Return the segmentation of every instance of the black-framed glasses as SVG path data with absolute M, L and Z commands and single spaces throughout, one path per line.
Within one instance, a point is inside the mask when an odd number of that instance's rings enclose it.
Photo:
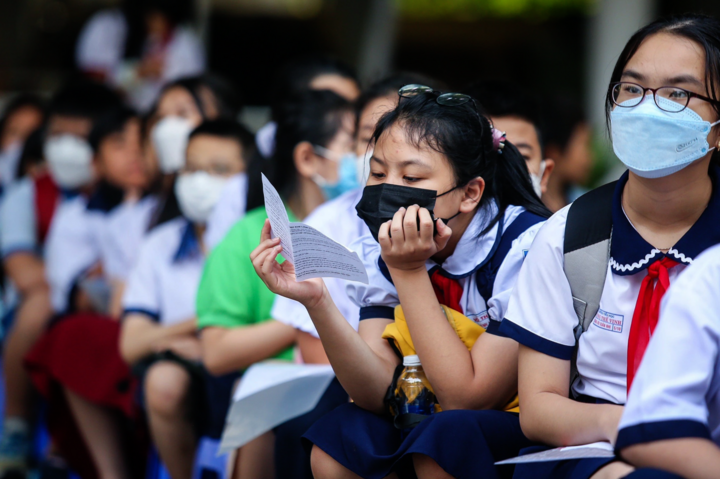
M 691 98 L 695 97 L 708 102 L 716 106 L 720 105 L 719 101 L 710 98 L 681 88 L 675 87 L 665 86 L 657 88 L 647 88 L 632 82 L 618 82 L 611 84 L 611 100 L 616 106 L 626 108 L 631 108 L 639 105 L 643 100 L 648 92 L 652 92 L 654 102 L 661 110 L 673 113 L 678 113 L 686 109 Z
M 401 98 L 411 98 L 424 93 L 435 94 L 437 103 L 444 106 L 459 106 L 464 104 L 471 103 L 477 111 L 474 100 L 471 96 L 461 93 L 443 93 L 435 90 L 428 86 L 417 84 L 408 84 L 399 89 L 398 93 Z

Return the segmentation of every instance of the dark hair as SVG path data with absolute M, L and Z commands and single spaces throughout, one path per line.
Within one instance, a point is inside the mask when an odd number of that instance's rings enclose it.
M 229 82 L 216 75 L 207 73 L 202 75 L 181 78 L 170 83 L 165 86 L 158 97 L 158 100 L 169 90 L 177 87 L 185 89 L 192 97 L 197 107 L 204 119 L 208 116 L 202 98 L 204 88 L 213 95 L 218 112 L 218 118 L 235 119 L 238 115 L 241 109 L 241 103 L 238 94 Z
M 15 173 L 15 178 L 20 179 L 26 175 L 32 166 L 40 165 L 44 160 L 43 148 L 45 133 L 45 126 L 43 125 L 34 130 L 26 139 L 22 148 Z
M 565 150 L 578 126 L 587 122 L 586 117 L 580 102 L 564 95 L 553 95 L 546 102 L 543 110 L 544 118 L 544 132 L 545 146 L 553 145 L 559 148 L 561 152 Z M 554 160 L 559 161 L 556 157 Z
M 312 144 L 325 147 L 335 137 L 342 126 L 343 116 L 352 111 L 352 104 L 332 91 L 324 90 L 314 91 L 308 89 L 281 107 L 277 121 L 277 131 L 275 137 L 275 149 L 272 157 L 268 160 L 262 161 L 256 157 L 250 164 L 248 170 L 248 193 L 247 210 L 263 205 L 262 184 L 259 174 L 264 173 L 273 184 L 281 196 L 287 200 L 297 191 L 298 177 L 294 161 L 294 149 L 300 143 L 306 141 Z
M 15 96 L 7 103 L 0 118 L 0 138 L 5 132 L 5 127 L 8 120 L 17 112 L 25 108 L 34 108 L 41 112 L 43 116 L 45 112 L 44 102 L 37 96 L 30 94 L 24 94 L 24 93 Z
M 720 21 L 712 17 L 699 14 L 687 14 L 683 15 L 664 18 L 651 23 L 637 31 L 629 40 L 618 59 L 611 76 L 610 84 L 620 81 L 623 71 L 640 46 L 648 37 L 658 33 L 667 33 L 688 39 L 700 45 L 705 53 L 706 87 L 708 96 L 713 99 L 720 100 L 717 89 L 720 85 Z M 605 102 L 606 116 L 606 123 L 610 132 L 610 113 L 613 107 L 611 87 L 609 85 Z M 716 112 L 720 115 L 720 104 L 716 102 L 713 106 Z M 718 157 L 717 151 L 713 157 Z
M 551 215 L 534 191 L 525 160 L 515 146 L 507 140 L 501 154 L 493 146 L 492 129 L 489 120 L 470 102 L 457 106 L 444 106 L 437 103 L 437 93 L 421 93 L 413 97 L 402 99 L 396 108 L 382 117 L 377 124 L 373 137 L 374 144 L 395 124 L 401 125 L 411 143 L 417 148 L 428 147 L 444 155 L 448 160 L 454 172 L 457 187 L 463 187 L 474 178 L 481 177 L 485 180 L 485 189 L 478 207 L 482 207 L 492 200 L 496 201 L 499 211 L 486 225 L 481 235 L 490 230 L 500 219 L 509 205 L 523 206 L 527 211 L 546 218 Z
M 351 80 L 358 84 L 357 75 L 351 67 L 342 61 L 332 57 L 315 55 L 296 58 L 282 67 L 276 77 L 273 90 L 275 96 L 271 106 L 273 120 L 277 122 L 277 116 L 283 105 L 304 91 L 309 89 L 313 80 L 322 75 L 337 75 Z
M 123 106 L 111 110 L 103 114 L 95 120 L 88 137 L 88 142 L 95 153 L 97 153 L 101 143 L 105 139 L 109 136 L 119 132 L 122 132 L 128 122 L 132 119 L 139 119 L 137 113 L 133 110 L 127 107 Z
M 119 95 L 104 85 L 88 79 L 75 79 L 67 83 L 56 92 L 49 105 L 49 116 L 56 115 L 87 118 L 93 120 L 108 110 L 122 105 L 122 101 Z
M 122 9 L 128 28 L 125 42 L 124 53 L 124 58 L 140 58 L 147 36 L 145 18 L 147 12 L 156 11 L 165 15 L 173 26 L 194 22 L 196 12 L 192 0 L 124 0 Z
M 368 87 L 362 91 L 355 103 L 356 119 L 356 128 L 363 111 L 369 104 L 377 99 L 386 97 L 392 95 L 397 95 L 398 90 L 402 87 L 409 84 L 419 84 L 428 86 L 435 89 L 443 88 L 438 81 L 427 77 L 421 74 L 409 72 L 399 72 L 381 79 L 373 83 Z
M 189 140 L 198 135 L 208 135 L 235 140 L 241 147 L 243 159 L 248 163 L 255 151 L 255 144 L 254 135 L 245 127 L 236 121 L 225 119 L 204 121 L 189 134 Z
M 494 117 L 504 117 L 513 116 L 518 117 L 532 124 L 535 128 L 542 150 L 545 139 L 541 133 L 543 129 L 541 110 L 537 97 L 516 83 L 500 80 L 484 80 L 473 83 L 464 89 L 464 93 L 468 94 L 478 101 L 487 115 Z

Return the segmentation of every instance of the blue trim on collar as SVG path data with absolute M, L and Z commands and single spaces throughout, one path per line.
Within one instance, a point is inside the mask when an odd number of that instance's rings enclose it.
M 622 208 L 622 194 L 629 175 L 627 170 L 617 183 L 613 199 L 613 229 L 611 243 L 611 258 L 610 263 L 614 274 L 621 275 L 631 275 L 643 270 L 655 262 L 667 256 L 672 259 L 681 263 L 690 264 L 702 251 L 720 242 L 720 196 L 717 191 L 720 184 L 720 167 L 712 165 L 709 170 L 713 188 L 711 198 L 705 210 L 695 223 L 681 239 L 665 254 L 653 247 L 639 234 L 628 220 Z
M 552 357 L 563 360 L 571 360 L 575 350 L 575 346 L 566 346 L 544 338 L 514 323 L 510 320 L 506 318 L 500 324 L 499 332 L 525 346 Z
M 87 210 L 107 213 L 111 211 L 122 203 L 124 196 L 123 190 L 106 182 L 101 182 L 90 196 L 87 205 Z
M 173 262 L 177 263 L 184 260 L 199 257 L 202 253 L 201 248 L 192 223 L 187 221 L 182 233 L 182 236 L 177 250 L 173 257 Z
M 616 452 L 633 445 L 641 443 L 645 443 L 663 440 L 685 438 L 695 438 L 712 439 L 707 425 L 695 420 L 685 419 L 678 419 L 676 420 L 670 420 L 649 422 L 623 428 L 619 431 L 615 448 Z

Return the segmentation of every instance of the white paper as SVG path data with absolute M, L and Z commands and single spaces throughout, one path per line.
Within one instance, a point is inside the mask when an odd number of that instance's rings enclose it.
M 251 366 L 245 373 L 233 396 L 233 402 L 227 416 L 220 446 L 219 453 L 224 453 L 241 447 L 264 433 L 285 422 L 308 412 L 315 408 L 335 375 L 331 366 L 273 363 L 261 363 Z
M 562 447 L 525 455 L 495 463 L 496 465 L 543 462 L 578 459 L 614 457 L 614 450 L 612 445 L 607 442 L 598 442 L 590 444 L 577 446 Z
M 266 210 L 271 223 L 272 231 L 272 237 L 279 237 L 283 248 L 283 257 L 294 265 L 297 280 L 301 281 L 312 278 L 323 277 L 333 277 L 345 280 L 368 283 L 368 277 L 364 265 L 356 253 L 329 238 L 315 229 L 303 223 L 290 223 L 285 208 L 279 195 L 264 174 L 262 178 Z
M 290 229 L 290 224 L 286 209 L 277 191 L 263 173 L 262 176 L 264 200 L 267 214 L 271 224 L 271 238 L 279 237 L 283 248 L 281 255 L 287 260 L 294 264 L 294 259 Z

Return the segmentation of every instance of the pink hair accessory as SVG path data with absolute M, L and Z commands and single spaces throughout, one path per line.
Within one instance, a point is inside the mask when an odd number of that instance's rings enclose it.
M 492 128 L 493 146 L 500 154 L 504 148 L 506 139 L 506 133 L 499 130 L 495 128 Z

